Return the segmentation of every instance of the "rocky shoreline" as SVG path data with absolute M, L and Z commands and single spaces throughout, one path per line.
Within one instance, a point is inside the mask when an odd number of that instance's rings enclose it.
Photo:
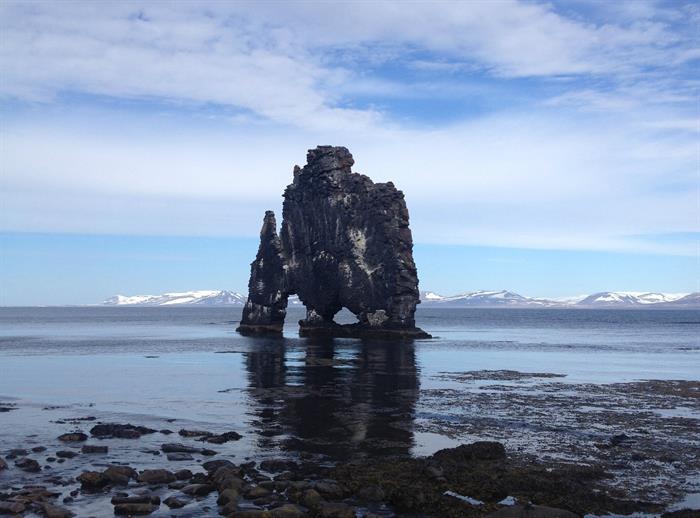
M 406 516 L 507 518 L 521 516 L 564 518 L 588 515 L 644 513 L 676 518 L 697 516 L 697 510 L 665 512 L 663 504 L 627 498 L 621 493 L 610 490 L 609 481 L 614 476 L 601 465 L 543 462 L 529 456 L 509 453 L 499 441 L 480 441 L 438 451 L 429 457 L 394 456 L 360 459 L 343 463 L 319 462 L 304 454 L 296 458 L 269 458 L 258 462 L 251 460 L 236 463 L 208 447 L 241 439 L 237 432 L 214 433 L 200 430 L 160 430 L 129 424 L 95 423 L 88 433 L 77 430 L 56 437 L 64 448 L 55 452 L 45 446 L 8 450 L 0 462 L 0 514 L 60 518 L 76 516 L 102 516 L 111 506 L 111 514 L 122 516 L 223 516 L 235 518 L 287 518 L 302 517 L 337 518 Z M 167 436 L 178 435 L 178 442 L 164 442 L 158 451 L 147 451 L 164 459 L 162 466 L 139 470 L 137 464 L 105 463 L 101 469 L 83 469 L 76 478 L 52 477 L 52 466 L 82 457 L 83 464 L 100 465 L 98 459 L 109 451 L 107 446 L 94 442 L 111 438 L 130 439 L 137 450 L 142 436 Z M 5 484 L 3 478 L 18 470 L 24 474 L 24 483 Z M 180 461 L 195 461 L 201 466 L 198 470 L 172 468 Z M 624 437 L 611 437 L 609 448 L 618 447 L 625 441 Z M 80 422 L 93 424 L 94 418 L 80 418 Z
M 506 370 L 438 372 L 418 383 L 411 348 L 369 348 L 358 357 L 343 357 L 309 345 L 304 356 L 305 385 L 294 382 L 277 349 L 246 354 L 246 365 L 250 375 L 247 418 L 232 429 L 183 419 L 135 417 L 129 422 L 117 422 L 118 416 L 101 413 L 89 403 L 76 406 L 30 406 L 16 402 L 2 402 L 3 445 L 0 449 L 0 515 L 55 518 L 123 515 L 128 516 L 335 517 L 557 517 L 621 515 L 684 517 L 698 516 L 697 504 L 684 510 L 680 502 L 700 489 L 700 450 L 699 437 L 700 381 L 656 380 L 600 384 L 571 382 L 559 373 Z M 238 388 L 218 390 L 232 397 L 224 408 L 235 409 Z M 424 456 L 414 446 L 431 443 Z

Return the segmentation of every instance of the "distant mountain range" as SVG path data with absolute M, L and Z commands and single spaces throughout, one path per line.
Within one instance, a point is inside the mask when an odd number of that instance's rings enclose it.
M 601 292 L 593 294 L 567 298 L 551 299 L 526 297 L 516 293 L 504 290 L 498 291 L 482 291 L 470 292 L 452 296 L 444 296 L 429 292 L 422 293 L 422 300 L 429 305 L 458 306 L 487 307 L 651 307 L 679 307 L 700 306 L 700 293 L 662 293 L 640 292 Z
M 181 305 L 204 305 L 208 306 L 229 305 L 244 305 L 246 301 L 247 297 L 235 292 L 224 290 L 199 290 L 199 291 L 168 293 L 160 295 L 137 295 L 131 296 L 117 295 L 104 301 L 102 305 L 110 305 L 114 306 L 131 305 L 156 306 Z
M 551 299 L 526 297 L 510 291 L 478 291 L 449 296 L 440 295 L 433 292 L 421 292 L 421 299 L 424 306 L 459 307 L 556 307 L 597 308 L 662 307 L 677 308 L 700 307 L 700 292 L 692 293 L 610 292 L 604 292 L 567 298 Z M 246 295 L 226 290 L 201 290 L 188 292 L 167 293 L 160 295 L 137 295 L 131 296 L 117 295 L 104 301 L 102 305 L 115 306 L 159 306 L 182 305 L 213 306 L 243 306 L 246 301 Z M 299 305 L 300 301 L 295 295 L 289 298 L 290 305 Z

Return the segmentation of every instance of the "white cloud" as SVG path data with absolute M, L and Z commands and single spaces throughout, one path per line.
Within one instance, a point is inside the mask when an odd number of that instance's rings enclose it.
M 625 236 L 698 231 L 697 145 L 692 133 L 674 133 L 663 139 L 656 128 L 645 129 L 615 117 L 592 121 L 558 119 L 533 113 L 520 113 L 480 119 L 438 130 L 378 130 L 359 135 L 338 131 L 281 133 L 267 128 L 254 132 L 243 126 L 233 133 L 229 127 L 204 133 L 164 123 L 147 135 L 130 131 L 130 123 L 95 135 L 87 128 L 66 129 L 66 125 L 18 125 L 3 137 L 4 161 L 5 229 L 24 231 L 85 231 L 119 233 L 159 233 L 256 235 L 263 210 L 281 208 L 280 192 L 290 182 L 293 163 L 304 164 L 305 150 L 318 144 L 346 144 L 356 156 L 356 171 L 367 174 L 377 181 L 391 180 L 407 194 L 416 241 L 535 247 L 617 249 L 689 253 L 688 247 L 664 248 Z
M 634 18 L 628 23 L 590 23 L 561 15 L 550 5 L 505 0 L 500 2 L 348 2 L 344 3 L 272 2 L 243 3 L 205 2 L 150 3 L 130 2 L 4 2 L 0 7 L 2 30 L 0 61 L 3 71 L 0 93 L 26 99 L 47 100 L 64 91 L 124 97 L 157 98 L 229 105 L 244 108 L 268 119 L 305 128 L 328 129 L 340 125 L 360 131 L 381 122 L 381 114 L 369 109 L 341 107 L 337 93 L 352 90 L 341 85 L 362 79 L 362 67 L 368 63 L 401 59 L 409 52 L 419 50 L 443 54 L 434 66 L 475 66 L 505 77 L 593 74 L 612 76 L 644 73 L 647 66 L 666 67 L 687 60 L 697 53 L 697 39 L 685 39 L 662 21 Z M 416 60 L 423 68 L 431 66 L 428 60 Z
M 666 249 L 626 236 L 698 231 L 697 113 L 688 111 L 698 95 L 682 64 L 697 54 L 696 40 L 671 25 L 678 19 L 654 6 L 616 10 L 592 22 L 541 2 L 483 2 L 377 3 L 273 2 L 241 3 L 25 2 L 0 4 L 2 96 L 38 102 L 34 115 L 7 119 L 2 134 L 3 229 L 25 231 L 83 231 L 120 233 L 257 234 L 262 209 L 280 207 L 280 193 L 290 179 L 292 164 L 304 162 L 305 150 L 318 144 L 346 144 L 356 156 L 357 170 L 380 180 L 392 180 L 407 193 L 416 240 L 507 246 L 613 249 L 688 253 L 687 248 Z M 458 79 L 413 84 L 371 75 L 372 69 L 388 61 L 434 73 L 489 75 L 492 82 L 521 77 L 548 77 L 559 86 L 532 105 L 433 129 L 401 126 L 400 119 L 376 109 L 353 106 L 353 95 L 405 98 L 460 96 L 468 102 L 471 87 Z M 50 109 L 65 93 L 188 106 L 217 106 L 225 122 L 209 125 L 183 114 L 175 121 L 139 112 L 139 104 L 124 110 L 103 108 L 76 114 Z M 489 89 L 488 81 L 473 88 Z

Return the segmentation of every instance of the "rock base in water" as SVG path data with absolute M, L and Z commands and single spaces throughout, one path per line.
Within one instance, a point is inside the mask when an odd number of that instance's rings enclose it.
M 240 324 L 236 331 L 245 336 L 282 336 L 283 324 L 271 324 L 267 325 L 263 324 L 255 325 L 257 324 Z
M 369 327 L 358 324 L 348 324 L 342 325 L 334 322 L 321 325 L 307 323 L 304 319 L 299 322 L 299 335 L 303 337 L 312 337 L 319 336 L 323 337 L 354 338 L 398 339 L 427 339 L 433 337 L 421 329 L 416 327 L 410 328 L 395 328 Z

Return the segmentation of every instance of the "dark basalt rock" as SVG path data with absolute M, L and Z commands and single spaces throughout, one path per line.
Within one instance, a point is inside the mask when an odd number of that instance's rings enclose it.
M 139 438 L 143 435 L 156 433 L 156 430 L 141 426 L 137 426 L 129 424 L 103 423 L 94 426 L 90 431 L 91 435 L 101 438 L 109 437 L 134 439 Z
M 238 331 L 244 334 L 281 334 L 289 295 L 297 294 L 307 310 L 307 318 L 300 322 L 300 334 L 354 337 L 388 337 L 430 338 L 428 334 L 415 326 L 414 313 L 419 300 L 417 271 L 412 255 L 412 239 L 404 196 L 392 183 L 374 183 L 369 177 L 351 172 L 354 159 L 345 147 L 320 146 L 308 152 L 306 167 L 294 167 L 294 179 L 284 192 L 283 221 L 278 236 L 274 212 L 266 211 L 257 256 L 251 267 L 249 294 Z M 359 318 L 357 324 L 339 325 L 333 321 L 333 316 L 345 306 Z

